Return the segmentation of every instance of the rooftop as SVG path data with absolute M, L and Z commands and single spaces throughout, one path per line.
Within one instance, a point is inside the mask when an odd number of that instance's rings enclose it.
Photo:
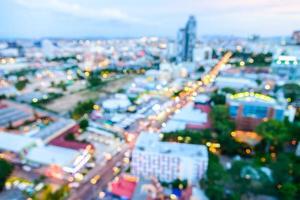
M 220 88 L 226 88 L 226 87 L 238 89 L 253 88 L 257 88 L 258 86 L 256 82 L 257 81 L 252 80 L 249 78 L 240 77 L 243 75 L 239 74 L 238 76 L 224 77 L 224 76 L 216 78 L 215 85 Z M 244 76 L 250 76 L 252 75 L 248 74 Z M 257 74 L 254 75 L 257 76 Z
M 22 151 L 26 148 L 32 146 L 36 144 L 38 140 L 33 138 L 28 137 L 23 135 L 12 134 L 8 133 L 0 132 L 0 150 L 8 151 L 16 153 L 20 153 Z
M 186 144 L 178 143 L 164 142 L 160 141 L 160 134 L 154 133 L 142 132 L 138 138 L 137 141 L 136 145 L 135 150 L 141 151 L 145 151 L 154 153 L 167 154 L 178 156 L 194 157 L 203 158 L 207 158 L 208 156 L 207 147 L 203 145 Z
M 200 109 L 195 109 L 193 103 L 189 103 L 189 104 L 180 110 L 176 113 L 175 114 L 171 119 L 177 121 L 182 121 L 190 123 L 206 123 L 208 119 L 207 113 L 202 112 Z
M 272 66 L 280 66 L 278 65 L 283 66 L 281 65 L 290 66 L 299 66 L 300 62 L 300 61 L 297 57 L 293 56 L 282 56 L 284 55 L 280 56 L 276 59 L 273 60 Z
M 0 102 L 0 126 L 8 126 L 10 122 L 11 123 L 19 122 L 27 120 L 33 117 L 33 110 L 30 108 L 26 106 L 9 101 L 3 100 L 1 101 Z
M 162 128 L 162 132 L 170 132 L 179 130 L 183 130 L 187 128 L 194 129 L 203 129 L 210 128 L 210 124 L 209 115 L 210 110 L 209 106 L 205 105 L 196 105 L 195 107 L 193 103 L 189 103 L 189 104 L 180 110 L 176 113 L 166 122 L 166 126 Z
M 138 179 L 135 177 L 127 175 L 123 175 L 110 184 L 110 187 L 111 193 L 120 197 L 123 198 L 131 199 L 135 190 L 137 183 Z
M 30 150 L 26 156 L 27 160 L 33 162 L 45 165 L 58 165 L 62 167 L 73 167 L 73 164 L 78 156 L 80 155 L 80 152 L 75 150 L 70 149 L 51 145 L 47 145 L 45 146 L 39 146 Z
M 58 136 L 49 142 L 49 144 L 56 146 L 72 149 L 77 150 L 86 149 L 90 144 L 77 141 L 70 141 L 65 139 L 65 137 L 69 134 L 73 134 L 78 132 L 79 126 L 77 125 L 73 126 L 73 127 L 66 131 L 62 134 Z
M 62 119 L 58 119 L 58 121 L 53 122 L 53 123 L 46 127 L 40 130 L 37 134 L 33 135 L 34 138 L 38 138 L 46 141 L 46 142 L 52 138 L 67 130 L 71 127 L 75 125 L 75 122 L 72 120 Z

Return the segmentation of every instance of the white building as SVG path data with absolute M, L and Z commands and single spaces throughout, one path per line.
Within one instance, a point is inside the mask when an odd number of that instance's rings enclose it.
M 213 49 L 211 47 L 202 45 L 197 45 L 194 50 L 193 55 L 194 53 L 194 61 L 197 62 L 204 64 L 212 60 L 213 58 Z
M 36 139 L 22 135 L 0 132 L 0 151 L 15 153 L 21 155 L 23 154 L 30 149 L 41 143 L 42 142 L 37 139 Z
M 122 112 L 127 110 L 127 109 L 131 104 L 131 103 L 127 96 L 123 94 L 115 94 L 114 97 L 108 99 L 102 102 L 102 108 L 108 112 Z
M 0 84 L 0 96 L 3 96 L 1 95 L 8 97 L 15 96 L 19 93 L 18 92 L 15 87 L 11 86 L 1 86 Z
M 200 180 L 206 172 L 208 163 L 208 154 L 206 146 L 200 145 L 184 144 L 165 142 L 160 141 L 160 134 L 142 132 L 139 136 L 134 150 L 133 151 L 132 156 L 131 169 L 133 174 L 138 176 L 145 177 L 156 177 L 162 181 L 170 182 L 178 178 L 182 180 L 187 180 L 192 183 L 194 183 Z
M 215 83 L 215 85 L 219 88 L 225 88 L 227 87 L 235 89 L 251 89 L 256 88 L 258 87 L 257 82 L 247 78 L 232 77 L 228 77 L 222 76 L 224 77 L 217 77 Z
M 56 146 L 52 145 L 42 145 L 31 149 L 26 156 L 26 161 L 30 163 L 31 164 L 36 164 L 44 166 L 48 166 L 55 165 L 61 168 L 64 172 L 71 173 L 75 173 L 79 171 L 89 160 L 92 156 L 87 152 L 89 151 L 78 151 L 71 149 Z
M 272 73 L 277 75 L 283 79 L 290 80 L 298 80 L 300 77 L 300 60 L 295 56 L 279 56 L 278 58 L 274 59 L 271 65 Z
M 173 67 L 171 63 L 166 62 L 162 62 L 159 67 L 159 82 L 164 85 L 171 81 L 173 72 Z
M 166 123 L 164 127 L 163 127 L 161 131 L 164 132 L 173 132 L 181 130 L 184 130 L 191 125 L 197 126 L 197 125 L 205 127 L 205 126 L 208 122 L 208 113 L 203 112 L 199 109 L 195 108 L 193 103 L 189 103 L 184 107 L 173 115 Z

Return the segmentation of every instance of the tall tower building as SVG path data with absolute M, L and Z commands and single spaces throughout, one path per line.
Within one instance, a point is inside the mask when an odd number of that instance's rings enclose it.
M 190 16 L 187 23 L 185 27 L 180 29 L 177 36 L 178 54 L 178 60 L 181 61 L 193 61 L 193 53 L 196 42 L 196 34 L 197 24 L 196 20 L 194 16 Z

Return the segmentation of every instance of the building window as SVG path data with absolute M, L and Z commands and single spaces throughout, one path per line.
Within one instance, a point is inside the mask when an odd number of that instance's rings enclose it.
M 250 117 L 257 118 L 261 119 L 267 117 L 268 109 L 268 107 L 259 106 L 249 105 L 245 105 L 243 109 L 243 113 L 244 117 Z
M 237 116 L 238 112 L 238 106 L 230 106 L 229 112 L 231 117 L 235 118 Z
M 274 115 L 274 119 L 275 119 L 280 121 L 284 119 L 284 111 L 282 110 L 276 110 Z

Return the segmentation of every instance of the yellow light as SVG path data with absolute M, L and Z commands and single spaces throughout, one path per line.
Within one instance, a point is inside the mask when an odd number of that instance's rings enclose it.
M 179 189 L 183 189 L 183 184 L 179 184 Z
M 178 136 L 177 139 L 178 141 L 182 141 L 183 139 L 183 137 L 182 136 Z
M 90 181 L 91 184 L 95 185 L 100 179 L 101 178 L 100 175 L 97 175 L 93 177 Z
M 214 143 L 211 145 L 215 148 L 220 148 L 222 146 L 218 143 Z
M 90 72 L 87 71 L 84 73 L 86 77 L 90 76 Z
M 251 151 L 250 149 L 246 149 L 245 151 L 248 155 L 249 153 L 250 155 Z
M 93 106 L 94 111 L 95 110 L 99 110 L 100 108 L 100 106 L 96 104 L 94 105 Z
M 276 153 L 271 153 L 271 157 L 274 158 L 276 157 Z
M 109 76 L 105 73 L 103 74 L 102 75 L 103 78 L 107 78 Z
M 253 96 L 258 99 L 268 102 L 274 101 L 274 99 L 273 98 L 262 94 L 251 92 L 241 92 L 243 93 L 238 93 L 230 96 L 231 99 L 238 99 L 247 97 L 252 96 Z
M 116 167 L 113 167 L 113 171 L 115 175 L 116 174 L 120 172 L 120 168 Z
M 125 157 L 123 160 L 124 163 L 128 164 L 130 160 L 128 159 L 130 158 Z
M 81 181 L 84 177 L 81 173 L 76 173 L 74 176 L 74 177 L 77 181 Z

